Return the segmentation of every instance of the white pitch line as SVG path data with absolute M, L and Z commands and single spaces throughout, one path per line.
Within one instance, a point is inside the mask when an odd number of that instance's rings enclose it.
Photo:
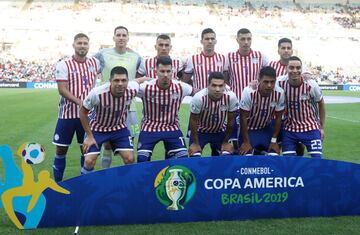
M 333 116 L 328 116 L 326 117 L 338 120 L 350 122 L 355 123 L 360 123 L 360 121 L 347 119 L 340 118 Z

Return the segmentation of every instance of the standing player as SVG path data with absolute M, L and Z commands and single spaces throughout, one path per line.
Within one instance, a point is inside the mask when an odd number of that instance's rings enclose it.
M 187 59 L 186 66 L 183 77 L 183 81 L 189 84 L 192 84 L 196 92 L 203 89 L 207 88 L 209 83 L 208 77 L 211 72 L 223 72 L 227 77 L 227 66 L 225 56 L 216 52 L 215 51 L 215 46 L 217 42 L 216 35 L 213 29 L 207 28 L 202 31 L 200 41 L 203 47 L 203 48 L 200 54 L 196 54 L 191 56 Z M 211 145 L 212 156 L 218 155 L 217 147 Z M 187 137 L 190 138 L 188 129 Z
M 280 60 L 276 61 L 270 61 L 269 66 L 273 67 L 276 71 L 277 77 L 282 76 L 287 74 L 287 67 L 289 58 L 291 57 L 293 53 L 292 42 L 290 39 L 286 38 L 281 38 L 278 42 L 278 53 L 280 57 Z M 303 144 L 299 143 L 298 142 L 296 151 L 298 156 L 303 156 L 305 147 Z M 281 133 L 279 138 L 282 139 Z M 285 114 L 286 116 L 286 111 Z
M 288 74 L 278 78 L 278 85 L 283 88 L 285 92 L 286 100 L 287 116 L 284 125 L 284 133 L 282 143 L 283 155 L 296 155 L 296 146 L 299 142 L 305 145 L 309 154 L 313 157 L 318 158 L 322 158 L 322 141 L 324 138 L 325 112 L 325 105 L 321 91 L 317 83 L 313 80 L 304 80 L 301 75 L 302 69 L 302 62 L 298 57 L 292 56 L 289 60 L 287 68 Z M 319 115 L 317 113 L 317 106 L 318 106 Z
M 170 51 L 172 47 L 171 42 L 171 40 L 169 36 L 165 34 L 160 34 L 157 38 L 156 40 L 155 49 L 157 51 L 157 55 L 154 57 L 145 59 L 141 64 L 137 72 L 137 77 L 140 77 L 145 76 L 151 78 L 156 78 L 156 62 L 158 57 L 163 56 L 169 56 Z M 177 78 L 178 73 L 182 71 L 184 66 L 183 62 L 181 60 L 177 59 L 172 59 L 172 69 L 173 71 L 172 78 Z
M 249 85 L 253 81 L 258 80 L 259 74 L 260 69 L 268 64 L 267 58 L 264 54 L 259 51 L 255 51 L 251 49 L 252 39 L 252 34 L 247 28 L 243 28 L 238 30 L 236 39 L 239 46 L 239 48 L 237 51 L 228 53 L 227 58 L 228 67 L 229 75 L 229 82 L 231 89 L 236 95 L 239 100 L 240 100 L 243 89 Z M 232 138 L 237 139 L 238 135 L 238 122 L 232 134 Z M 235 148 L 237 148 L 237 142 L 233 141 Z
M 114 29 L 113 41 L 115 42 L 115 48 L 106 48 L 99 51 L 99 52 L 94 56 L 100 60 L 102 71 L 102 75 L 103 79 L 108 79 L 110 76 L 110 72 L 113 68 L 117 66 L 121 66 L 127 69 L 128 73 L 128 77 L 130 81 L 135 79 L 137 71 L 141 63 L 142 58 L 136 53 L 128 48 L 127 49 L 127 44 L 129 40 L 129 33 L 127 28 L 123 26 L 119 26 Z M 139 127 L 137 118 L 136 109 L 134 102 L 133 102 L 130 109 L 127 121 L 127 126 L 131 133 L 132 137 L 135 137 L 138 132 Z M 102 168 L 109 168 L 111 164 L 112 158 L 112 154 L 111 147 L 105 142 L 104 147 L 102 162 Z
M 203 51 L 199 54 L 193 55 L 188 58 L 186 63 L 186 67 L 184 71 L 183 81 L 187 83 L 192 84 L 196 92 L 197 91 L 208 87 L 208 77 L 211 72 L 219 72 L 226 73 L 227 69 L 226 61 L 224 55 L 215 52 L 215 46 L 217 42 L 216 37 L 216 33 L 211 28 L 207 28 L 202 31 L 201 36 L 201 41 L 200 41 L 203 46 Z
M 56 70 L 55 75 L 58 86 L 58 90 L 61 97 L 59 105 L 59 112 L 58 119 L 52 143 L 56 145 L 56 153 L 53 165 L 53 173 L 56 182 L 62 181 L 65 168 L 66 168 L 66 155 L 74 134 L 76 131 L 77 140 L 80 145 L 82 145 L 84 138 L 84 130 L 81 125 L 79 117 L 79 110 L 82 102 L 88 94 L 95 84 L 97 75 L 100 71 L 99 61 L 94 58 L 88 58 L 87 55 L 89 48 L 89 40 L 88 36 L 82 33 L 80 33 L 75 35 L 73 44 L 74 54 L 71 58 L 59 61 L 56 66 Z M 84 157 L 85 156 L 81 155 L 81 166 L 83 165 Z M 82 148 L 80 147 L 82 155 L 83 153 Z
M 248 154 L 252 155 L 255 149 L 260 152 L 262 151 L 266 152 L 279 154 L 280 151 L 277 142 L 277 138 L 280 131 L 282 114 L 285 108 L 285 100 L 284 91 L 279 87 L 275 86 L 276 78 L 276 72 L 271 66 L 266 66 L 260 70 L 259 79 L 259 83 L 257 89 L 254 89 L 249 86 L 244 89 L 242 93 L 240 108 L 240 127 L 239 144 L 241 145 L 239 151 L 242 155 Z M 275 115 L 275 126 L 271 125 L 272 120 Z
M 255 51 L 251 49 L 252 37 L 251 32 L 245 28 L 241 28 L 237 33 L 237 41 L 239 45 L 239 49 L 235 52 L 228 53 L 227 58 L 229 66 L 229 73 L 230 85 L 233 92 L 234 92 L 240 100 L 243 89 L 249 85 L 251 81 L 259 79 L 259 73 L 260 69 L 268 64 L 268 59 L 264 54 L 259 51 Z
M 190 140 L 189 155 L 200 154 L 205 145 L 209 143 L 218 150 L 218 155 L 226 153 L 233 153 L 233 146 L 228 142 L 232 131 L 235 125 L 235 121 L 236 113 L 239 108 L 239 103 L 235 94 L 228 88 L 226 86 L 223 73 L 219 72 L 211 72 L 209 75 L 209 86 L 195 94 L 191 101 L 190 107 L 191 111 L 190 120 L 190 124 L 191 136 Z
M 113 153 L 119 153 L 126 165 L 134 162 L 133 147 L 132 139 L 129 131 L 126 126 L 126 121 L 129 107 L 133 98 L 135 97 L 139 89 L 139 85 L 142 81 L 141 78 L 135 81 L 129 81 L 127 70 L 123 67 L 117 66 L 111 70 L 110 77 L 110 82 L 93 89 L 83 102 L 83 105 L 80 110 L 80 117 L 82 125 L 87 135 L 84 141 L 83 147 L 85 155 L 85 163 L 81 171 L 83 175 L 92 172 L 94 169 L 97 157 L 100 153 L 101 145 L 106 142 L 110 142 Z M 96 117 L 89 122 L 88 117 L 89 111 L 93 109 Z
M 276 61 L 273 61 L 269 62 L 269 66 L 273 67 L 276 71 L 277 78 L 279 76 L 287 75 L 287 66 L 289 58 L 291 57 L 293 53 L 292 42 L 290 39 L 286 38 L 281 38 L 278 42 L 278 53 L 280 57 L 280 60 Z
M 165 146 L 165 159 L 187 157 L 188 155 L 183 135 L 180 129 L 178 115 L 181 103 L 185 96 L 189 96 L 193 94 L 193 90 L 191 86 L 185 83 L 172 79 L 172 61 L 170 57 L 159 57 L 157 60 L 157 79 L 141 84 L 138 95 L 142 99 L 143 105 L 143 119 L 141 125 L 141 129 L 139 137 L 138 150 L 138 162 L 150 161 L 154 147 L 159 141 L 163 141 Z

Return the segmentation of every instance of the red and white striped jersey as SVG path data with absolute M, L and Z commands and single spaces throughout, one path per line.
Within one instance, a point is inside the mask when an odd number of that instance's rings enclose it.
M 159 79 L 155 79 L 141 84 L 138 95 L 142 99 L 143 105 L 143 117 L 141 127 L 141 131 L 151 132 L 166 131 L 172 131 L 179 130 L 179 121 L 178 114 L 180 107 L 182 101 L 185 96 L 189 96 L 193 93 L 193 88 L 189 85 L 183 82 L 176 80 L 172 80 L 169 89 L 164 89 L 160 88 L 157 83 Z
M 227 116 L 228 112 L 236 112 L 239 108 L 239 102 L 235 94 L 231 90 L 226 88 L 224 93 L 221 99 L 217 101 L 211 99 L 208 94 L 208 89 L 206 88 L 195 94 L 191 101 L 190 106 L 191 113 L 200 114 L 200 118 L 198 127 L 198 131 L 204 133 L 216 133 L 225 131 L 226 127 Z
M 239 50 L 235 51 L 237 52 L 232 52 L 228 53 L 227 57 L 229 68 L 230 87 L 240 100 L 243 89 L 248 86 L 251 81 L 258 79 L 259 75 L 260 69 L 268 64 L 268 60 L 266 56 L 260 52 L 251 50 L 249 54 L 245 56 L 240 55 Z
M 55 77 L 57 82 L 67 82 L 70 93 L 81 100 L 84 100 L 91 90 L 95 85 L 97 74 L 100 73 L 100 63 L 95 57 L 88 58 L 83 62 L 79 62 L 73 57 L 59 61 L 56 65 Z M 58 119 L 70 119 L 79 118 L 79 111 L 80 107 L 76 104 L 68 100 L 64 97 L 60 97 Z
M 184 72 L 190 74 L 192 74 L 193 86 L 196 90 L 200 90 L 208 87 L 208 77 L 210 72 L 223 72 L 228 70 L 226 60 L 224 55 L 216 53 L 212 56 L 205 56 L 202 51 L 200 54 L 194 55 L 188 58 L 186 62 L 186 66 Z
M 276 77 L 282 76 L 287 74 L 287 66 L 286 64 L 282 64 L 280 60 L 278 61 L 273 61 L 269 62 L 269 66 L 270 66 L 276 70 Z
M 156 71 L 156 67 L 157 57 L 152 57 L 154 58 L 148 58 L 144 60 L 143 60 L 138 69 L 138 73 L 144 76 L 155 79 L 156 77 L 157 79 Z M 172 69 L 173 75 L 172 73 L 172 78 L 178 79 L 177 74 L 179 72 L 184 69 L 184 63 L 179 59 L 172 59 Z
M 313 80 L 303 81 L 299 87 L 293 87 L 289 85 L 288 79 L 288 75 L 285 75 L 278 78 L 277 82 L 280 87 L 284 89 L 286 99 L 287 117 L 284 122 L 285 130 L 295 132 L 304 132 L 314 130 L 320 128 L 319 122 L 317 114 L 317 109 L 316 104 L 323 99 L 322 93 L 317 83 Z
M 261 129 L 265 127 L 270 124 L 274 115 L 275 111 L 283 111 L 285 108 L 285 95 L 283 89 L 277 86 L 276 85 L 273 91 L 270 96 L 266 97 L 261 95 L 258 89 L 255 90 L 250 87 L 247 87 L 243 90 L 240 105 L 240 109 L 250 112 L 248 120 L 248 130 L 256 130 Z
M 95 117 L 91 119 L 90 124 L 92 131 L 102 132 L 106 132 L 115 131 L 126 127 L 126 121 L 128 114 L 129 107 L 133 98 L 135 97 L 138 92 L 139 88 L 139 84 L 135 81 L 129 81 L 127 89 L 122 97 L 114 97 L 111 93 L 111 87 L 110 83 L 107 83 L 98 87 L 94 88 L 89 94 L 83 102 L 83 105 L 86 109 L 91 110 L 94 108 Z

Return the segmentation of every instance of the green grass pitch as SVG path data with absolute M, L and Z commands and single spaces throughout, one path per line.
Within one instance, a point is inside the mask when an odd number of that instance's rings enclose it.
M 284 219 L 269 219 L 246 221 L 229 221 L 168 224 L 134 225 L 95 227 L 81 227 L 78 234 L 260 234 L 272 234 L 276 235 L 287 234 L 360 234 L 360 217 L 354 216 L 352 217 L 312 218 Z M 51 143 L 57 116 L 59 95 L 56 90 L 6 89 L 0 89 L 0 144 L 9 144 L 14 152 L 22 143 L 32 141 L 43 144 L 47 153 L 44 163 L 37 165 L 33 165 L 35 175 L 44 168 L 52 172 L 51 167 L 55 148 Z M 326 104 L 326 122 L 324 148 L 324 158 L 351 162 L 360 164 L 360 148 L 359 144 L 360 134 L 360 103 L 355 104 Z M 70 234 L 74 231 L 73 227 L 31 230 L 20 231 L 15 227 L 7 216 L 3 209 L 0 209 L 0 234 Z M 79 148 L 74 140 L 68 154 L 67 167 L 65 173 L 65 179 L 79 175 Z M 188 105 L 182 105 L 180 120 L 183 133 L 186 129 L 189 115 Z M 327 95 L 336 95 L 360 97 L 360 92 L 353 92 L 334 91 L 323 93 Z M 164 153 L 161 145 L 157 145 L 153 155 L 153 160 L 163 159 Z M 118 157 L 113 160 L 113 166 L 122 164 Z M 4 170 L 0 162 L 0 176 L 4 177 Z M 209 154 L 209 148 L 204 152 Z M 98 159 L 97 170 L 100 165 Z

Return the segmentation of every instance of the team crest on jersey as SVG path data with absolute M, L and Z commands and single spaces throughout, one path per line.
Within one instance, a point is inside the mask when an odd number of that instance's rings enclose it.
M 222 111 L 226 111 L 227 109 L 227 105 L 220 105 L 220 110 Z
M 274 108 L 275 107 L 277 103 L 275 102 L 271 102 L 270 105 L 271 108 Z
M 172 94 L 171 97 L 171 99 L 175 100 L 179 98 L 179 94 Z
M 150 71 L 155 71 L 155 67 L 150 67 Z
M 89 69 L 91 73 L 95 73 L 96 72 L 95 68 L 91 65 L 90 65 Z
M 258 64 L 259 62 L 259 58 L 251 58 L 251 62 L 254 64 Z
M 204 65 L 201 63 L 196 64 L 197 67 L 202 67 Z
M 304 94 L 300 96 L 300 100 L 308 100 L 310 98 L 308 94 Z

